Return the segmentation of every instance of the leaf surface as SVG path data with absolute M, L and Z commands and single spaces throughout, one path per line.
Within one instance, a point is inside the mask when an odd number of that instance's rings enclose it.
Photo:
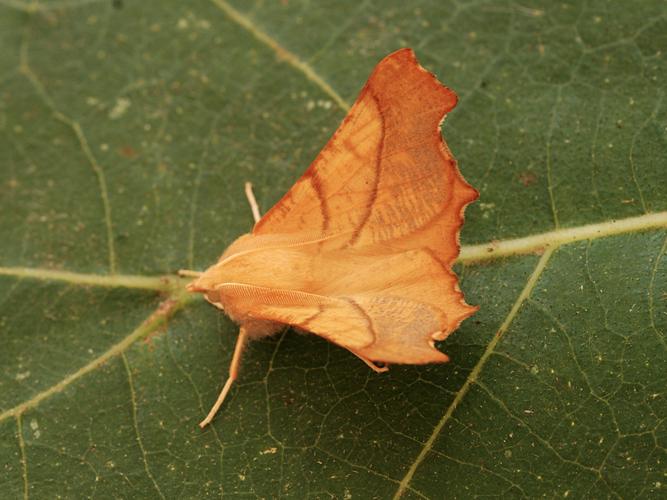
M 667 13 L 659 0 L 638 3 L 631 9 L 600 1 L 563 3 L 337 2 L 335 6 L 297 2 L 156 2 L 61 0 L 34 2 L 0 0 L 0 22 L 0 378 L 0 483 L 7 497 L 193 497 L 244 496 L 428 498 L 479 496 L 657 497 L 663 494 L 667 443 L 667 339 L 667 168 L 667 110 L 664 95 Z M 480 201 L 468 208 L 459 271 L 468 302 L 482 306 L 443 346 L 453 361 L 443 366 L 397 367 L 377 376 L 353 356 L 317 338 L 292 332 L 250 345 L 240 381 L 211 428 L 202 433 L 196 425 L 215 398 L 233 350 L 236 327 L 210 306 L 184 293 L 174 271 L 182 267 L 202 269 L 253 222 L 243 194 L 243 182 L 252 180 L 261 207 L 268 210 L 303 172 L 336 127 L 378 59 L 403 45 L 414 48 L 421 62 L 461 98 L 443 130 L 464 175 L 480 192 Z M 524 246 L 505 245 L 514 238 L 529 238 Z

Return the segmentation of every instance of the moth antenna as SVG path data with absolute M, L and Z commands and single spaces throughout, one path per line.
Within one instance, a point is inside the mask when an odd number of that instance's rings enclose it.
M 188 277 L 197 278 L 203 275 L 204 273 L 199 271 L 195 271 L 186 269 L 181 269 L 179 270 L 178 271 L 178 275 L 182 277 Z
M 252 183 L 248 182 L 245 182 L 245 193 L 251 209 L 255 223 L 259 222 L 261 218 L 260 210 L 253 192 Z
M 200 428 L 202 429 L 212 421 L 226 397 L 233 383 L 237 378 L 243 351 L 245 347 L 248 335 L 245 328 L 241 325 L 235 347 L 233 357 L 230 364 L 229 372 L 229 376 L 215 403 L 204 420 L 199 423 Z

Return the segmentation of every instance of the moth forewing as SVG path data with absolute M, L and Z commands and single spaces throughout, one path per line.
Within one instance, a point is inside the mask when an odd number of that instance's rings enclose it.
M 466 304 L 451 265 L 459 254 L 459 234 L 465 206 L 477 198 L 478 193 L 464 180 L 440 132 L 440 123 L 456 104 L 457 96 L 419 65 L 411 49 L 401 49 L 380 61 L 337 131 L 292 189 L 260 219 L 254 198 L 250 198 L 256 222 L 252 232 L 237 239 L 224 253 L 219 261 L 190 285 L 190 290 L 204 293 L 209 301 L 226 311 L 241 327 L 226 384 L 203 425 L 211 421 L 237 375 L 241 354 L 247 338 L 274 333 L 283 324 L 313 333 L 349 350 L 377 371 L 385 371 L 375 363 L 439 363 L 449 359 L 434 346 L 434 341 L 444 339 L 478 308 Z

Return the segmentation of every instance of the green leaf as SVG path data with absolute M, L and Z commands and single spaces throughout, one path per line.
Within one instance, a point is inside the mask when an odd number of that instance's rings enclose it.
M 321 2 L 0 0 L 0 485 L 4 497 L 237 497 L 434 498 L 490 495 L 520 497 L 664 497 L 667 454 L 667 109 L 667 9 L 662 1 L 623 2 Z M 180 268 L 203 269 L 253 223 L 242 185 L 252 180 L 261 207 L 268 210 L 301 174 L 337 126 L 377 61 L 401 46 L 413 47 L 422 63 L 461 96 L 443 130 L 466 178 L 481 191 L 480 201 L 468 208 L 459 272 L 468 301 L 482 308 L 441 346 L 453 361 L 443 366 L 395 366 L 386 374 L 376 375 L 352 355 L 316 337 L 290 332 L 252 344 L 245 355 L 241 378 L 211 427 L 201 431 L 197 426 L 220 390 L 233 349 L 237 327 L 199 297 L 188 297 L 174 272 Z

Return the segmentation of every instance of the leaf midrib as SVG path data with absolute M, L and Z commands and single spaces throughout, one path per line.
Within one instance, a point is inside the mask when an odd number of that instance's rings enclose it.
M 504 240 L 493 240 L 483 244 L 462 246 L 457 263 L 469 265 L 508 257 L 543 253 L 548 250 L 579 241 L 592 240 L 636 232 L 663 229 L 667 229 L 667 211 L 573 227 Z M 164 275 L 160 276 L 119 274 L 106 275 L 40 268 L 0 266 L 0 276 L 4 276 L 62 282 L 76 285 L 112 288 L 129 288 L 174 293 L 181 289 L 189 280 L 172 275 Z
M 140 289 L 168 293 L 168 298 L 145 320 L 134 330 L 106 351 L 76 371 L 22 403 L 0 413 L 0 422 L 9 418 L 18 416 L 52 395 L 58 393 L 111 358 L 123 353 L 137 341 L 152 333 L 179 310 L 197 300 L 199 296 L 185 293 L 184 285 L 188 280 L 171 275 L 161 276 L 121 275 L 102 275 L 24 267 L 0 267 L 0 275 L 28 279 L 63 282 L 75 285 Z M 557 230 L 516 239 L 499 240 L 480 245 L 462 247 L 459 262 L 468 265 L 495 259 L 538 253 L 548 255 L 561 246 L 581 240 L 591 240 L 635 232 L 667 228 L 667 211 L 642 216 Z M 452 405 L 456 406 L 470 385 L 467 380 L 458 392 Z M 514 307 L 502 323 L 507 329 L 512 321 Z M 488 356 L 483 356 L 480 360 L 479 372 Z M 487 348 L 493 350 L 491 343 Z M 473 370 L 475 377 L 479 374 Z

